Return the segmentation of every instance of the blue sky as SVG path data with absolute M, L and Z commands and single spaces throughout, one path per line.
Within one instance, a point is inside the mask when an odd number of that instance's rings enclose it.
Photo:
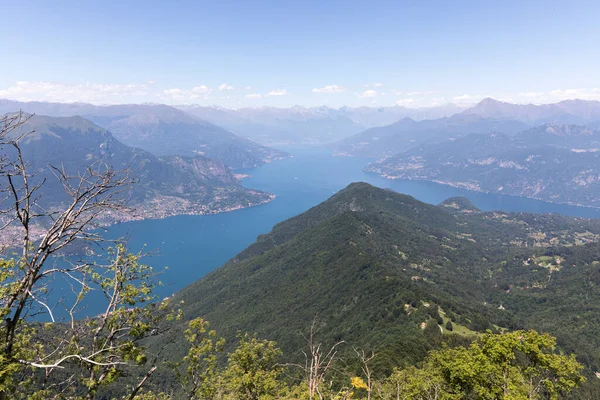
M 0 1 L 3 18 L 0 35 L 4 61 L 0 63 L 0 98 L 52 101 L 83 101 L 97 104 L 131 102 L 193 103 L 231 107 L 268 105 L 281 106 L 403 105 L 411 107 L 430 106 L 450 102 L 469 104 L 487 96 L 520 103 L 544 103 L 570 98 L 600 99 L 600 22 L 600 5 L 595 1 L 514 1 L 510 0 L 448 1 L 312 1 L 98 1 Z

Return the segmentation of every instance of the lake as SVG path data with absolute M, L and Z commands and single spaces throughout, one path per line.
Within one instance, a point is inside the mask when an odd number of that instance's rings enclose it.
M 548 203 L 537 200 L 494 194 L 479 193 L 424 181 L 389 180 L 361 170 L 372 160 L 355 157 L 332 157 L 326 149 L 303 147 L 285 149 L 295 157 L 268 164 L 254 170 L 244 170 L 252 176 L 244 180 L 244 185 L 274 193 L 277 197 L 270 203 L 255 207 L 222 214 L 203 216 L 180 216 L 159 220 L 148 220 L 120 224 L 110 228 L 110 237 L 128 237 L 130 250 L 144 249 L 157 253 L 144 261 L 158 270 L 169 267 L 160 278 L 165 285 L 157 290 L 159 295 L 166 296 L 193 282 L 224 263 L 253 242 L 259 234 L 267 233 L 277 223 L 305 211 L 323 201 L 352 182 L 362 181 L 410 195 L 422 201 L 435 204 L 453 196 L 465 196 L 482 210 L 522 211 L 538 213 L 558 213 L 574 216 L 600 218 L 600 210 L 596 209 Z

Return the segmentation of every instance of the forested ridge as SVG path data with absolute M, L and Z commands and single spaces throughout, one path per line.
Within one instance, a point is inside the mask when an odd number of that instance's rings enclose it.
M 410 197 L 357 182 L 305 213 L 279 224 L 224 266 L 176 295 L 173 300 L 180 303 L 185 315 L 206 317 L 224 337 L 233 338 L 239 330 L 257 332 L 259 336 L 276 341 L 291 361 L 301 360 L 307 325 L 317 316 L 321 338 L 328 343 L 345 342 L 378 353 L 371 366 L 376 373 L 385 376 L 400 368 L 421 363 L 429 351 L 443 345 L 463 345 L 484 332 L 506 332 L 517 329 L 538 329 L 558 337 L 561 352 L 578 354 L 590 375 L 597 370 L 598 344 L 596 336 L 598 287 L 596 281 L 600 224 L 595 220 L 523 213 L 481 212 L 463 198 L 449 199 L 438 206 L 427 205 Z M 184 351 L 180 341 L 174 340 L 173 355 Z

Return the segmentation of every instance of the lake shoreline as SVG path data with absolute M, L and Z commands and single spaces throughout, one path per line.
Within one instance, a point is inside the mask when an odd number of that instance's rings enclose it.
M 383 174 L 373 171 L 364 171 L 375 174 L 391 181 L 400 181 L 429 182 L 450 187 L 473 192 L 494 195 L 509 196 L 518 199 L 530 199 L 540 201 L 551 204 L 571 206 L 581 208 L 585 208 L 597 210 L 600 210 L 600 206 L 594 206 L 568 202 L 553 201 L 545 198 L 530 196 L 523 196 L 499 192 L 480 189 L 473 187 L 464 185 L 450 181 L 445 181 L 430 179 L 416 179 L 408 177 L 399 177 Z

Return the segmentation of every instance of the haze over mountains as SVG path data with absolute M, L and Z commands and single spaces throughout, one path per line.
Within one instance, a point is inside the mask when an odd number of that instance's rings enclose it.
M 556 104 L 540 105 L 524 105 L 507 103 L 488 98 L 472 107 L 446 118 L 418 122 L 407 118 L 391 125 L 370 129 L 340 141 L 335 148 L 338 153 L 379 158 L 397 154 L 422 144 L 442 141 L 475 133 L 486 133 L 497 132 L 506 134 L 510 136 L 535 126 L 547 123 L 576 124 L 588 124 L 593 127 L 600 123 L 600 101 L 568 100 Z
M 449 117 L 433 120 L 416 121 L 409 118 L 405 118 L 391 125 L 377 128 L 373 128 L 343 140 L 336 144 L 335 151 L 341 155 L 356 155 L 375 158 L 388 157 L 405 151 L 423 143 L 436 142 L 475 133 L 486 133 L 494 131 L 504 132 L 513 135 L 527 128 L 527 125 L 519 121 L 494 118 L 487 118 L 472 114 L 457 114 Z
M 97 106 L 89 104 L 76 103 L 72 104 L 35 102 L 25 103 L 4 100 L 0 102 L 0 114 L 21 110 L 41 115 L 56 116 L 82 116 L 111 131 L 117 139 L 127 145 L 140 148 L 159 156 L 170 156 L 174 155 L 187 156 L 202 155 L 219 160 L 233 168 L 245 168 L 257 166 L 285 156 L 284 152 L 261 146 L 211 123 L 197 118 L 167 105 L 131 105 Z
M 310 144 L 330 146 L 336 155 L 355 155 L 380 159 L 366 170 L 391 178 L 431 180 L 470 189 L 530 197 L 551 201 L 593 206 L 600 205 L 599 175 L 596 152 L 600 145 L 596 130 L 600 125 L 600 101 L 569 100 L 545 105 L 521 105 L 507 103 L 487 98 L 467 110 L 451 105 L 422 109 L 411 109 L 403 107 L 344 107 L 337 109 L 326 107 L 301 107 L 281 108 L 267 107 L 231 109 L 190 105 L 174 107 L 157 104 L 99 106 L 81 103 L 60 103 L 0 101 L 0 114 L 20 109 L 42 115 L 63 116 L 80 115 L 105 128 L 126 145 L 145 150 L 157 157 L 189 157 L 200 155 L 219 161 L 232 168 L 254 167 L 286 156 L 285 152 L 261 145 L 256 142 L 278 145 Z
M 458 112 L 463 109 L 451 103 L 443 106 L 427 108 L 412 109 L 399 106 L 389 107 L 343 107 L 336 109 L 325 106 L 317 107 L 305 107 L 297 106 L 285 109 L 272 107 L 244 108 L 234 110 L 218 107 L 192 106 L 179 106 L 179 108 L 199 117 L 225 127 L 260 143 L 271 145 L 300 143 L 305 144 L 325 144 L 334 142 L 372 127 L 388 125 L 406 117 L 410 117 L 419 120 L 444 117 Z
M 552 104 L 537 105 L 529 104 L 524 105 L 520 104 L 514 104 L 498 101 L 490 98 L 486 98 L 474 106 L 462 112 L 464 114 L 475 114 L 485 117 L 511 119 L 518 120 L 531 126 L 540 125 L 550 122 L 555 122 L 565 124 L 579 124 L 598 123 L 600 120 L 600 101 L 570 100 L 566 100 Z
M 236 141 L 243 137 L 266 145 L 312 144 L 332 144 L 339 141 L 335 148 L 340 152 L 372 156 L 388 156 L 418 144 L 446 139 L 452 136 L 495 131 L 510 135 L 530 127 L 552 122 L 596 126 L 600 123 L 600 101 L 568 100 L 553 104 L 539 105 L 512 104 L 487 98 L 467 109 L 451 104 L 429 108 L 383 107 L 306 107 L 296 106 L 289 108 L 266 107 L 231 109 L 216 107 L 189 105 L 173 107 L 159 104 L 100 106 L 82 103 L 19 102 L 0 99 L 0 114 L 21 109 L 28 112 L 52 116 L 68 116 L 81 115 L 114 132 L 117 138 L 129 144 L 162 154 L 188 152 L 205 153 L 208 157 L 218 158 L 235 167 L 257 165 L 264 159 L 276 158 L 282 155 L 251 143 Z M 248 159 L 239 159 L 245 152 Z

